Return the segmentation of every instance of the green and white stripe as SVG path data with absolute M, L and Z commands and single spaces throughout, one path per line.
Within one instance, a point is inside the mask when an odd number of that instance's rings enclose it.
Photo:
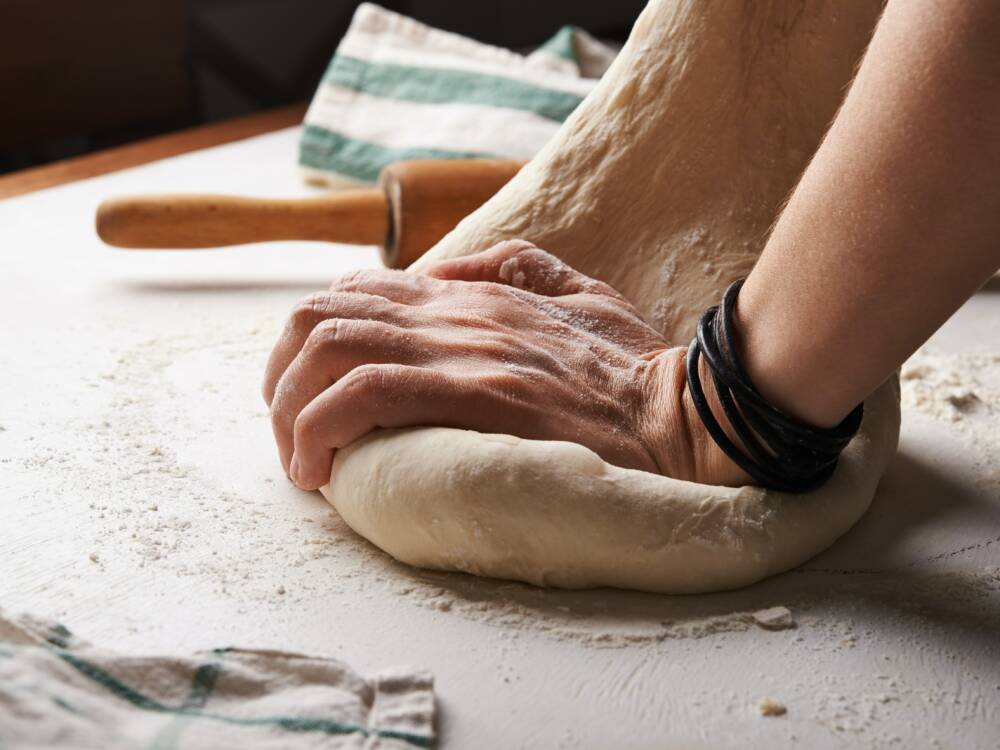
M 125 747 L 152 750 L 193 750 L 224 747 L 341 748 L 381 748 L 385 750 L 415 750 L 434 746 L 434 698 L 432 677 L 419 669 L 390 670 L 367 680 L 337 660 L 272 651 L 251 651 L 225 648 L 198 655 L 140 657 L 105 651 L 73 637 L 64 627 L 22 617 L 8 617 L 0 610 L 0 747 Z
M 558 129 L 595 84 L 596 78 L 583 78 L 574 50 L 580 49 L 592 74 L 600 75 L 614 53 L 579 30 L 565 27 L 548 43 L 528 57 L 423 25 L 370 4 L 360 6 L 330 65 L 306 116 L 300 146 L 300 164 L 308 179 L 336 188 L 372 184 L 383 167 L 395 160 L 427 158 L 477 158 L 530 159 Z

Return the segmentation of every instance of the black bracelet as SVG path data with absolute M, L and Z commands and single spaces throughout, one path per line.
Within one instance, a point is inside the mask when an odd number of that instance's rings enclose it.
M 720 305 L 709 308 L 699 321 L 696 335 L 689 348 L 686 363 L 689 391 L 697 411 L 709 434 L 726 455 L 763 487 L 789 492 L 804 492 L 821 486 L 833 473 L 841 453 L 860 427 L 864 404 L 859 404 L 841 423 L 831 428 L 819 428 L 794 419 L 768 403 L 753 386 L 737 358 L 732 329 L 733 308 L 744 279 L 739 279 L 728 288 Z M 701 356 L 705 356 L 724 414 L 743 446 L 743 451 L 731 441 L 711 411 L 702 387 L 698 365 Z

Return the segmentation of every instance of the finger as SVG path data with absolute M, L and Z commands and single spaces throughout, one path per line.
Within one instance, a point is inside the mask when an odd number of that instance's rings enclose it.
M 521 251 L 534 248 L 531 243 L 523 240 L 510 240 L 501 242 L 486 250 L 468 255 L 437 262 L 427 267 L 422 273 L 435 279 L 450 280 L 479 281 L 497 283 L 503 283 L 499 275 L 499 269 L 504 262 Z
M 545 296 L 553 297 L 580 294 L 591 294 L 623 299 L 619 293 L 611 287 L 576 270 L 555 256 L 535 247 L 521 249 L 509 257 L 498 267 L 498 274 L 502 283 Z
M 442 262 L 428 269 L 428 273 L 442 279 L 458 279 L 499 283 L 550 297 L 578 294 L 597 294 L 623 300 L 620 294 L 611 287 L 575 270 L 555 256 L 524 241 L 515 240 L 501 243 L 482 253 Z
M 364 365 L 354 369 L 317 397 L 299 415 L 294 424 L 294 452 L 290 474 L 293 481 L 303 489 L 315 489 L 329 482 L 334 452 L 379 427 L 398 427 L 422 424 L 447 424 L 459 414 L 469 411 L 472 389 L 454 377 L 433 369 L 398 365 Z
M 277 341 L 266 366 L 262 390 L 263 396 L 268 406 L 272 403 L 278 381 L 289 365 L 298 354 L 314 327 L 322 321 L 333 318 L 380 320 L 384 322 L 405 326 L 410 309 L 379 296 L 356 293 L 317 293 L 306 298 L 293 309 L 285 328 Z
M 527 438 L 542 437 L 546 416 L 528 401 L 518 397 L 516 384 L 509 379 L 452 374 L 436 369 L 398 365 L 364 365 L 353 370 L 311 402 L 299 415 L 294 426 L 294 452 L 290 476 L 301 489 L 313 490 L 329 482 L 334 453 L 375 429 L 414 426 L 439 426 L 505 432 Z
M 380 269 L 364 269 L 348 273 L 335 280 L 330 287 L 330 292 L 357 292 L 380 296 L 389 300 L 404 304 L 420 304 L 434 293 L 433 287 L 437 282 L 422 275 L 398 270 Z
M 282 466 L 288 473 L 293 449 L 293 430 L 296 418 L 312 400 L 353 369 L 362 365 L 393 363 L 416 364 L 428 354 L 429 346 L 419 346 L 417 334 L 380 321 L 328 319 L 315 326 L 300 351 L 279 379 L 271 405 L 272 427 L 279 450 Z

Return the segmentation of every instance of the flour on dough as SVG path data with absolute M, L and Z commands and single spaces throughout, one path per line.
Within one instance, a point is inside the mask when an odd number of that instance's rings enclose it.
M 505 239 L 528 239 L 586 274 L 614 285 L 671 343 L 688 343 L 697 317 L 733 279 L 750 270 L 782 203 L 804 169 L 836 111 L 879 15 L 881 4 L 794 0 L 763 4 L 651 0 L 613 66 L 545 148 L 496 195 L 411 267 L 417 272 L 436 260 L 482 251 Z M 614 586 L 670 593 L 704 592 L 742 586 L 797 565 L 829 546 L 862 516 L 896 447 L 899 423 L 898 384 L 893 378 L 866 402 L 864 423 L 828 484 L 814 492 L 793 496 L 757 489 L 707 486 L 609 465 L 588 449 L 572 443 L 523 440 L 453 429 L 421 428 L 375 432 L 336 454 L 330 484 L 321 490 L 352 528 L 399 560 L 419 566 L 570 588 Z

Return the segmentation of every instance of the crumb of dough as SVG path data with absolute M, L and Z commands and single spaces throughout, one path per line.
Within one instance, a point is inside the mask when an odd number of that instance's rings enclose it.
M 769 717 L 782 716 L 787 713 L 787 709 L 785 705 L 769 698 L 765 698 L 758 702 L 758 709 L 761 716 Z
M 947 395 L 945 398 L 948 403 L 958 411 L 962 413 L 969 413 L 975 411 L 982 401 L 974 391 L 970 390 L 955 390 Z
M 776 606 L 752 612 L 751 616 L 752 620 L 759 626 L 769 630 L 781 630 L 795 627 L 796 624 L 790 610 L 783 606 Z

